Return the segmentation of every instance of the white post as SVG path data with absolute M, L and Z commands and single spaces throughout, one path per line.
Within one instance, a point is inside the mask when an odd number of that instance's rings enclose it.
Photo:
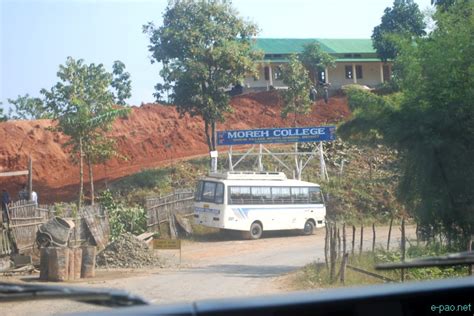
M 259 171 L 261 172 L 263 171 L 262 156 L 262 149 L 263 145 L 261 144 L 259 144 L 259 152 L 258 161 Z
M 320 161 L 320 175 L 322 180 L 326 179 L 325 178 L 325 166 L 323 152 L 323 144 L 321 141 L 319 145 Z
M 300 174 L 298 159 L 298 143 L 295 143 L 295 169 L 296 173 L 295 171 L 293 179 L 298 179 Z
M 211 163 L 211 172 L 217 172 L 217 164 L 218 152 L 216 151 L 210 151 Z
M 380 79 L 381 83 L 384 83 L 383 68 L 383 64 L 381 61 L 380 66 Z
M 303 165 L 303 161 L 301 158 L 299 161 L 298 176 L 298 180 L 301 180 L 302 178 Z
M 233 148 L 231 145 L 228 153 L 228 155 L 229 171 L 233 171 L 232 153 L 232 148 Z
M 329 69 L 327 68 L 325 68 L 325 79 L 326 83 L 329 83 Z
M 273 86 L 273 76 L 271 64 L 268 64 L 269 70 L 269 74 L 270 86 Z
M 352 68 L 353 82 L 355 84 L 357 84 L 356 71 L 356 69 L 355 64 L 352 64 Z

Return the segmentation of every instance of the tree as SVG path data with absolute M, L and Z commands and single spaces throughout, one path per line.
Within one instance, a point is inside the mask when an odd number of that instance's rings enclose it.
M 324 71 L 329 67 L 334 67 L 336 58 L 321 49 L 320 45 L 316 42 L 312 42 L 303 46 L 303 50 L 300 56 L 302 62 L 308 71 L 313 74 L 313 83 L 317 85 L 318 79 L 318 74 Z
M 474 108 L 472 104 L 474 97 L 474 47 L 471 42 L 474 32 L 474 3 L 470 1 L 458 1 L 445 10 L 438 10 L 434 16 L 437 23 L 436 29 L 425 38 L 419 38 L 414 46 L 412 42 L 401 43 L 398 57 L 395 62 L 403 72 L 399 74 L 401 93 L 387 97 L 379 97 L 366 92 L 351 93 L 349 101 L 354 108 L 353 119 L 341 127 L 339 134 L 348 137 L 357 137 L 366 138 L 369 134 L 391 146 L 398 148 L 402 155 L 403 167 L 399 191 L 399 197 L 407 206 L 421 226 L 434 228 L 451 236 L 468 236 L 474 232 L 474 165 L 471 160 L 474 155 Z
M 439 9 L 443 10 L 447 10 L 450 6 L 454 4 L 456 0 L 431 0 L 431 4 L 434 5 L 436 5 Z
M 45 97 L 46 107 L 52 114 L 54 119 L 58 122 L 57 129 L 70 137 L 69 141 L 66 145 L 71 147 L 74 155 L 79 164 L 80 184 L 78 206 L 81 207 L 83 196 L 83 164 L 84 156 L 88 157 L 89 171 L 91 182 L 91 195 L 93 196 L 93 185 L 91 155 L 99 135 L 109 128 L 117 116 L 127 113 L 129 109 L 114 109 L 114 94 L 110 92 L 113 76 L 105 70 L 102 64 L 97 65 L 93 63 L 87 66 L 82 59 L 76 60 L 69 56 L 65 65 L 61 65 L 57 74 L 61 81 L 52 87 L 50 91 L 44 89 L 40 91 Z
M 126 105 L 125 99 L 131 98 L 131 81 L 129 72 L 124 72 L 125 66 L 123 62 L 119 61 L 115 61 L 113 65 L 113 73 L 114 77 L 110 85 L 116 90 L 116 94 L 114 96 L 116 104 L 121 105 Z
M 381 59 L 385 61 L 389 59 L 394 59 L 397 55 L 397 49 L 393 39 L 399 37 L 409 38 L 422 36 L 426 34 L 425 30 L 425 25 L 423 15 L 420 11 L 418 5 L 411 0 L 395 0 L 392 8 L 386 8 L 381 20 L 381 24 L 375 27 L 372 34 L 373 45 Z
M 296 127 L 297 114 L 308 114 L 311 110 L 311 105 L 312 103 L 309 97 L 311 86 L 311 82 L 307 71 L 301 61 L 299 60 L 297 55 L 293 54 L 289 58 L 288 64 L 283 67 L 282 74 L 282 81 L 289 87 L 283 94 L 284 106 L 280 115 L 285 119 L 289 113 L 294 112 L 294 123 Z
M 170 101 L 174 103 L 181 115 L 188 113 L 192 116 L 199 116 L 203 118 L 207 143 L 210 151 L 216 150 L 216 122 L 224 122 L 225 114 L 232 111 L 229 102 L 230 98 L 226 90 L 231 86 L 241 82 L 248 75 L 257 75 L 256 62 L 262 55 L 252 50 L 251 39 L 257 32 L 257 26 L 238 17 L 236 12 L 228 1 L 212 0 L 205 1 L 178 0 L 170 2 L 163 16 L 163 23 L 162 27 L 156 27 L 150 22 L 142 28 L 149 35 L 150 41 L 149 50 L 152 54 L 152 62 L 159 62 L 163 64 L 163 68 L 160 73 L 165 84 L 157 84 L 156 99 L 162 99 L 162 93 L 166 92 L 166 88 L 171 88 Z
M 293 112 L 294 116 L 294 125 L 296 128 L 297 122 L 297 114 L 308 114 L 311 110 L 312 103 L 309 96 L 310 95 L 311 83 L 308 72 L 296 54 L 289 55 L 288 63 L 282 68 L 282 81 L 288 86 L 287 90 L 283 92 L 283 98 L 284 106 L 280 115 L 284 118 L 288 117 L 288 113 Z M 298 155 L 295 155 L 296 173 L 297 179 L 301 180 L 301 173 L 302 169 L 301 160 L 298 159 Z M 295 152 L 298 148 L 298 143 L 295 143 Z
M 30 120 L 51 118 L 51 113 L 48 112 L 44 105 L 43 101 L 39 98 L 34 98 L 29 96 L 29 94 L 25 94 L 24 96 L 18 96 L 17 99 L 8 99 L 9 103 L 15 107 L 9 109 L 9 117 L 12 119 Z

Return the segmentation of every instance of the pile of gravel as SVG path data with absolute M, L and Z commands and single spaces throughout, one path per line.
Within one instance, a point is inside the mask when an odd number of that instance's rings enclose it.
M 96 259 L 96 264 L 98 267 L 119 268 L 139 268 L 153 266 L 161 266 L 159 259 L 156 257 L 146 243 L 140 240 L 134 235 L 129 233 L 125 233 L 109 244 L 107 246 L 101 253 L 99 253 Z

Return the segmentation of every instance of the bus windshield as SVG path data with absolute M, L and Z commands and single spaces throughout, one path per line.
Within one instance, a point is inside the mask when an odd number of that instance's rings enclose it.
M 197 185 L 195 197 L 195 201 L 202 202 L 207 202 L 219 204 L 222 204 L 224 200 L 224 185 L 221 183 L 210 181 L 199 181 Z

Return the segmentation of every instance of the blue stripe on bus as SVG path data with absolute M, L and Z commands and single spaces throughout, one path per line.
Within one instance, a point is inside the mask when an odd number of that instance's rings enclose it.
M 277 208 L 273 207 L 269 208 L 231 208 L 235 215 L 241 218 L 248 218 L 248 212 L 253 211 L 262 210 L 266 210 L 270 211 L 275 210 L 280 210 L 299 209 L 309 209 L 312 207 L 306 207 L 302 206 L 304 207 L 281 207 Z

